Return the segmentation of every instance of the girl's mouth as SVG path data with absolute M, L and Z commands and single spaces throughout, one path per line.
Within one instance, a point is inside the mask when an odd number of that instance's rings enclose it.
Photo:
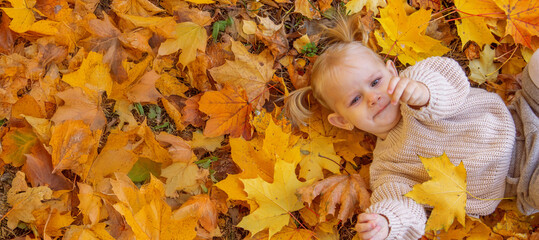
M 388 107 L 390 103 L 389 103 L 385 105 L 377 111 L 373 117 L 374 118 L 376 117 Z

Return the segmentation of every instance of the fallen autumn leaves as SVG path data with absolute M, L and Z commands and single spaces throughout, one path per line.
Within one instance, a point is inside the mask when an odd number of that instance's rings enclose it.
M 395 57 L 402 66 L 430 56 L 448 54 L 470 68 L 471 80 L 509 99 L 517 83 L 513 76 L 521 71 L 529 54 L 539 46 L 537 1 L 522 0 L 510 3 L 521 12 L 516 13 L 501 1 L 414 1 L 413 8 L 397 0 L 346 1 L 306 1 L 164 0 L 63 1 L 55 0 L 5 0 L 0 3 L 0 109 L 1 165 L 4 172 L 1 238 L 23 237 L 40 239 L 186 239 L 219 237 L 229 239 L 251 237 L 257 239 L 353 238 L 353 216 L 368 204 L 367 179 L 373 141 L 370 135 L 336 129 L 326 122 L 324 109 L 319 108 L 307 126 L 292 130 L 282 113 L 278 98 L 307 83 L 310 69 L 321 47 L 315 22 L 335 13 L 337 5 L 359 14 L 366 45 L 389 57 Z M 454 224 L 445 235 L 467 237 L 489 234 L 493 237 L 528 238 L 538 228 L 537 218 L 523 217 L 507 202 L 494 213 L 476 222 L 468 221 L 465 227 Z M 302 198 L 296 197 L 296 190 L 303 185 Z

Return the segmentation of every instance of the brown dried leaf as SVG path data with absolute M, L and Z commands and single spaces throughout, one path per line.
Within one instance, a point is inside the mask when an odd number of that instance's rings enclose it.
M 11 21 L 7 14 L 2 14 L 1 18 L 0 19 L 0 53 L 8 54 L 12 52 L 13 50 L 13 46 L 16 38 L 17 38 L 14 32 L 10 29 L 9 30 L 9 25 Z
M 51 158 L 51 155 L 43 148 L 42 144 L 38 144 L 32 148 L 31 153 L 26 154 L 26 164 L 22 166 L 22 170 L 27 176 L 29 181 L 33 187 L 44 186 L 49 186 L 53 190 L 67 190 L 73 188 L 69 181 L 66 177 L 60 173 L 52 173 L 53 169 Z
M 311 205 L 312 201 L 319 195 L 321 195 L 320 208 L 319 213 L 321 221 L 325 220 L 326 215 L 330 214 L 334 215 L 338 204 L 339 206 L 339 213 L 337 217 L 340 220 L 345 221 L 353 216 L 357 209 L 357 207 L 362 210 L 366 209 L 370 204 L 370 194 L 367 189 L 369 189 L 359 174 L 353 174 L 351 175 L 337 175 L 329 177 L 309 186 L 301 188 L 297 191 L 301 196 L 302 201 Z
M 417 8 L 418 7 L 425 9 L 432 9 L 435 11 L 441 10 L 440 9 L 441 5 L 441 1 L 439 0 L 412 0 L 412 6 Z
M 187 99 L 185 102 L 186 106 L 181 110 L 182 116 L 182 121 L 186 123 L 186 124 L 190 124 L 196 127 L 200 127 L 203 126 L 205 120 L 204 119 L 205 114 L 200 111 L 199 110 L 199 106 L 198 102 L 199 102 L 202 95 L 203 94 L 199 94 Z

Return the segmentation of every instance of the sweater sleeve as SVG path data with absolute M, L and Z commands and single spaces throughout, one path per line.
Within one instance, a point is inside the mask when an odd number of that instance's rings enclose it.
M 389 221 L 390 230 L 387 239 L 419 239 L 424 234 L 425 224 L 427 219 L 424 207 L 413 200 L 403 195 L 412 189 L 409 185 L 392 181 L 384 184 L 375 189 L 371 196 L 371 206 L 365 211 L 368 213 L 375 213 L 385 215 Z
M 464 72 L 458 63 L 453 59 L 441 57 L 431 57 L 413 66 L 408 68 L 401 73 L 401 76 L 406 77 L 424 83 L 430 91 L 430 99 L 428 105 L 417 110 L 405 105 L 402 109 L 409 112 L 413 116 L 419 120 L 427 121 L 431 119 L 435 121 L 446 117 L 458 111 L 465 100 L 470 90 L 470 86 L 467 78 Z

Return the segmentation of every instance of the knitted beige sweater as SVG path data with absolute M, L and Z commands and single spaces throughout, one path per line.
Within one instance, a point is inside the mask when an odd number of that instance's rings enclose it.
M 481 89 L 470 88 L 468 80 L 461 67 L 452 58 L 432 57 L 404 70 L 400 75 L 422 82 L 428 87 L 431 97 L 428 105 L 416 111 L 404 104 L 401 107 L 402 119 L 389 133 L 385 140 L 378 139 L 374 153 L 374 160 L 370 168 L 372 194 L 371 199 L 372 204 L 367 211 L 384 215 L 389 219 L 390 231 L 388 239 L 418 239 L 423 235 L 426 221 L 425 207 L 402 195 L 410 191 L 415 184 L 422 183 L 430 179 L 418 156 L 433 157 L 441 155 L 445 152 L 453 164 L 458 165 L 462 160 L 467 172 L 467 190 L 477 197 L 485 199 L 500 198 L 504 196 L 505 181 L 510 163 L 515 139 L 515 127 L 511 116 L 504 103 L 499 96 Z M 466 207 L 467 215 L 488 215 L 494 211 L 500 201 L 482 201 L 468 197 Z

